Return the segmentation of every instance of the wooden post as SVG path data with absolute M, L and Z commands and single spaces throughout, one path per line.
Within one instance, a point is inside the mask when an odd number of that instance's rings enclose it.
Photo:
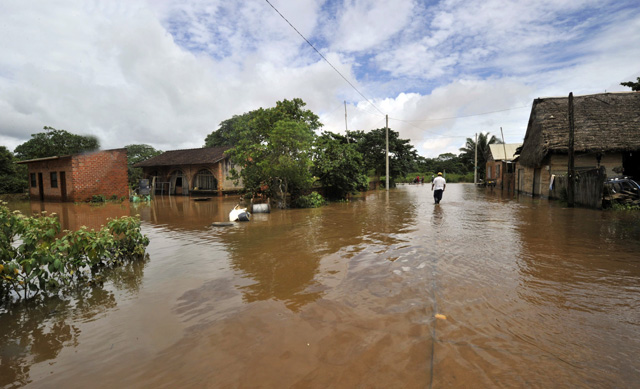
M 573 93 L 571 92 L 568 97 L 569 129 L 568 159 L 568 172 L 567 193 L 567 197 L 568 207 L 574 207 L 574 189 L 575 177 L 574 154 L 574 114 Z
M 388 125 L 388 115 L 386 115 L 386 124 L 385 128 L 386 136 L 386 189 L 388 192 L 389 188 L 389 146 Z
M 474 184 L 477 185 L 477 175 L 478 171 L 477 162 L 477 132 L 475 135 L 475 151 L 474 170 Z

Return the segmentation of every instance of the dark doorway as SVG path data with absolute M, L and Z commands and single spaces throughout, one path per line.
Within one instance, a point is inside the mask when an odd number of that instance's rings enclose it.
M 65 172 L 60 172 L 59 174 L 61 189 L 61 201 L 65 202 L 66 200 L 67 202 L 67 194 L 66 181 L 66 177 Z
M 39 195 L 40 201 L 44 201 L 44 194 L 43 181 L 43 177 L 42 173 L 38 173 L 38 177 Z
M 178 195 L 182 194 L 182 176 L 178 176 L 176 177 L 175 190 L 175 194 Z
M 640 180 L 640 150 L 632 152 L 623 152 L 623 174 L 628 177 L 630 177 L 637 181 Z

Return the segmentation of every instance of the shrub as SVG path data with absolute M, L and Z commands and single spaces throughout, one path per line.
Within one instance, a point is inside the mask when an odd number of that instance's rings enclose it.
M 55 214 L 47 216 L 45 211 L 38 217 L 27 217 L 17 211 L 11 212 L 3 202 L 0 206 L 0 301 L 10 299 L 27 299 L 40 295 L 51 295 L 56 294 L 68 287 L 78 287 L 100 277 L 100 269 L 118 266 L 143 256 L 150 240 L 140 232 L 140 220 L 136 217 L 126 217 L 108 220 L 107 225 L 96 231 L 84 227 L 77 231 L 64 231 L 61 237 L 60 224 Z
M 296 208 L 316 208 L 321 206 L 325 204 L 325 200 L 322 195 L 316 192 L 311 192 L 310 194 L 298 197 L 294 200 L 293 205 Z

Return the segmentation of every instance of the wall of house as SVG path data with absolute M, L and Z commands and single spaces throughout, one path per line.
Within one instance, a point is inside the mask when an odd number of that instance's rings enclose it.
M 539 196 L 542 194 L 544 196 L 548 196 L 549 185 L 548 184 L 549 175 L 542 173 L 543 169 L 538 169 L 538 174 L 540 174 L 540 180 L 535 180 L 536 169 L 518 165 L 517 170 L 516 186 L 517 186 L 519 192 L 523 194 Z M 547 194 L 542 193 L 545 179 L 547 183 Z
M 42 174 L 42 188 L 43 200 L 56 201 L 63 201 L 68 200 L 68 196 L 72 191 L 72 178 L 71 157 L 65 157 L 56 159 L 32 162 L 28 163 L 29 181 L 29 191 L 31 200 L 40 200 L 40 196 L 41 190 L 38 176 Z M 51 173 L 56 172 L 57 182 L 57 187 L 52 187 Z M 63 182 L 61 178 L 63 172 L 67 186 L 63 186 Z M 32 183 L 31 174 L 35 174 L 35 187 Z M 62 199 L 66 189 L 67 199 Z
M 489 160 L 486 163 L 486 177 L 485 181 L 490 181 L 488 180 L 494 181 L 498 184 L 498 180 L 502 181 L 501 180 L 501 161 Z
M 522 193 L 530 195 L 537 195 L 548 198 L 550 195 L 549 186 L 552 175 L 559 176 L 566 176 L 568 172 L 568 155 L 554 154 L 545 159 L 538 171 L 540 180 L 535 183 L 535 191 L 534 188 L 534 177 L 537 169 L 519 166 L 518 170 L 519 174 L 517 179 Z M 604 166 L 607 177 L 612 177 L 620 175 L 614 171 L 622 167 L 622 155 L 619 153 L 610 153 L 612 154 L 603 155 L 600 160 L 600 166 Z M 576 171 L 597 169 L 598 163 L 595 154 L 579 154 L 575 156 L 574 164 Z
M 172 187 L 171 192 L 172 195 L 178 194 L 187 195 L 194 190 L 194 186 L 195 178 L 198 172 L 203 169 L 209 170 L 213 174 L 217 181 L 218 189 L 218 194 L 221 195 L 226 192 L 233 192 L 243 188 L 241 184 L 235 185 L 233 180 L 227 179 L 231 165 L 228 159 L 213 165 L 181 165 L 161 167 L 145 167 L 143 170 L 145 177 L 151 179 L 152 174 L 157 173 L 159 182 L 171 182 Z M 183 185 L 181 189 L 176 190 L 175 185 L 175 180 L 172 180 L 172 177 L 177 170 L 182 171 L 183 177 Z M 168 189 L 168 185 L 165 185 L 165 195 Z M 160 186 L 156 185 L 157 189 Z
M 614 169 L 618 170 L 622 168 L 622 153 L 609 153 L 601 156 L 600 163 L 599 165 L 605 167 L 607 177 L 613 177 L 621 175 L 615 172 Z M 598 168 L 598 162 L 596 154 L 576 154 L 574 161 L 575 170 L 589 170 Z M 550 160 L 550 168 L 551 174 L 560 175 L 566 175 L 568 171 L 568 155 L 556 154 L 552 154 Z
M 120 198 L 129 196 L 128 183 L 127 160 L 127 150 L 123 149 L 108 150 L 85 154 L 81 154 L 72 156 L 73 185 L 71 193 L 69 193 L 69 201 L 84 201 L 89 200 L 95 195 L 102 195 L 108 198 L 115 196 Z

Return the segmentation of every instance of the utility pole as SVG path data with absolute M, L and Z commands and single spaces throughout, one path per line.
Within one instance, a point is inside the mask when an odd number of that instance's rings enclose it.
M 475 135 L 475 152 L 474 171 L 474 184 L 477 185 L 477 169 L 478 171 L 477 162 L 477 132 Z
M 349 142 L 348 128 L 347 123 L 347 111 L 346 100 L 344 101 L 345 113 L 345 131 L 347 142 L 348 144 Z
M 567 193 L 567 197 L 568 207 L 574 207 L 574 185 L 575 177 L 574 154 L 574 112 L 573 93 L 571 92 L 568 97 L 569 131 L 568 159 L 568 174 Z
M 389 188 L 389 145 L 388 124 L 388 115 L 386 115 L 386 124 L 385 128 L 386 138 L 386 189 L 388 192 Z

